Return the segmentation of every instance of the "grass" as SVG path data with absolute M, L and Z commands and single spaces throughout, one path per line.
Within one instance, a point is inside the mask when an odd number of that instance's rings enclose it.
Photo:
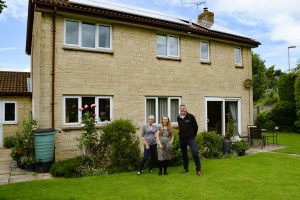
M 292 154 L 300 154 L 300 134 L 298 133 L 278 133 L 278 142 L 280 145 L 284 145 L 287 147 L 277 150 L 274 151 L 277 152 Z M 268 132 L 267 135 L 269 134 Z
M 135 172 L 125 173 L 118 173 L 110 175 L 103 175 L 88 177 L 67 179 L 63 178 L 58 178 L 50 180 L 29 182 L 0 186 L 0 199 L 106 199 L 110 200 L 121 199 L 163 199 L 187 199 L 191 200 L 196 199 L 259 199 L 300 199 L 300 158 L 283 154 L 262 153 L 229 159 L 213 160 L 202 160 L 204 177 L 198 177 L 195 175 L 193 162 L 190 166 L 190 172 L 187 174 L 179 174 L 183 167 L 170 167 L 168 176 L 157 176 L 157 169 L 154 174 L 145 173 L 140 176 L 136 176 Z M 287 134 L 282 134 L 279 138 L 279 142 L 291 145 L 298 144 L 295 140 L 300 140 L 300 135 L 287 136 Z

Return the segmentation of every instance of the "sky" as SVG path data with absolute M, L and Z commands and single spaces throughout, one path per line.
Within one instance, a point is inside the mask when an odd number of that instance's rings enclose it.
M 207 0 L 205 6 L 214 13 L 215 19 L 215 23 L 232 30 L 255 39 L 262 43 L 258 48 L 254 48 L 253 52 L 258 53 L 265 62 L 266 67 L 275 66 L 275 69 L 288 70 L 288 46 L 296 46 L 296 48 L 290 48 L 290 67 L 294 68 L 297 64 L 300 58 L 300 14 L 299 10 L 300 4 L 300 0 Z M 7 7 L 0 15 L 0 71 L 29 71 L 30 67 L 30 56 L 25 54 L 27 15 L 27 0 L 6 0 Z M 193 2 L 202 2 L 206 0 L 110 0 L 112 2 L 159 11 L 174 16 L 180 16 L 189 19 L 196 20 L 198 14 L 202 12 L 203 4 L 198 7 Z

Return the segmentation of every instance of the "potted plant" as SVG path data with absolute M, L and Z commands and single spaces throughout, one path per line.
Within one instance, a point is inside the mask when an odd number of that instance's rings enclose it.
M 248 149 L 248 145 L 247 144 L 244 140 L 239 140 L 241 141 L 234 141 L 232 144 L 232 149 L 238 156 L 242 156 L 245 155 L 245 151 Z
M 226 125 L 226 129 L 225 136 L 223 139 L 222 147 L 223 153 L 229 153 L 231 151 L 232 141 L 231 139 L 233 138 L 233 132 L 234 134 L 233 127 L 233 123 L 231 119 L 229 112 L 227 115 L 228 120 Z

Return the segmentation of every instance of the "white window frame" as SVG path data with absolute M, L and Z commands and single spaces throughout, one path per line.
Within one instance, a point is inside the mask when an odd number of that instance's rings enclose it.
M 112 39 L 113 37 L 112 26 L 107 24 L 97 23 L 96 23 L 85 21 L 70 19 L 66 18 L 64 21 L 64 46 L 76 47 L 78 48 L 90 50 L 99 50 L 108 51 L 112 51 L 113 47 L 112 46 Z M 82 24 L 85 23 L 91 23 L 95 25 L 95 48 L 89 47 L 82 47 Z M 80 23 L 79 24 L 78 41 L 78 45 L 70 44 L 66 43 L 66 21 L 71 21 Z M 99 47 L 99 27 L 101 26 L 105 26 L 110 28 L 110 48 Z
M 167 114 L 170 119 L 170 122 L 171 120 L 171 100 L 174 99 L 178 100 L 179 105 L 177 106 L 180 106 L 181 102 L 181 97 L 166 97 L 162 96 L 160 97 L 145 97 L 145 123 L 147 123 L 148 116 L 147 115 L 147 100 L 150 99 L 154 99 L 155 101 L 155 119 L 156 123 L 154 124 L 160 124 L 160 119 L 158 119 L 158 99 L 161 98 L 166 98 L 168 103 Z M 171 123 L 172 125 L 176 125 L 178 123 L 176 122 L 171 122 Z M 179 111 L 178 109 L 178 113 L 179 115 Z
M 180 40 L 179 36 L 172 35 L 158 34 L 156 35 L 159 36 L 163 36 L 167 38 L 167 55 L 161 55 L 157 54 L 158 53 L 157 50 L 157 36 L 156 39 L 156 51 L 157 56 L 159 57 L 168 58 L 180 58 Z M 178 44 L 177 48 L 178 54 L 177 56 L 171 55 L 170 56 L 170 51 L 169 38 L 172 37 L 177 38 Z
M 77 97 L 78 103 L 78 107 L 79 105 L 78 110 L 79 108 L 80 107 L 82 103 L 81 102 L 81 97 L 79 96 L 64 96 L 63 99 L 63 124 L 66 125 L 79 125 L 81 122 L 81 113 L 82 112 L 78 111 L 78 122 L 76 123 L 77 122 L 73 123 L 66 123 L 66 99 L 72 98 L 76 99 Z
M 17 124 L 18 118 L 18 114 L 17 110 L 18 112 L 17 103 L 16 101 L 3 101 L 2 104 L 2 109 L 3 113 L 2 114 L 3 124 Z M 13 121 L 6 121 L 5 118 L 5 111 L 6 113 L 5 108 L 5 104 L 8 103 L 14 103 L 15 105 L 15 120 Z
M 234 49 L 234 53 L 235 65 L 238 66 L 242 66 L 243 65 L 242 62 L 243 64 L 242 52 L 242 48 L 240 47 L 235 47 Z M 240 59 L 241 57 L 240 63 L 237 62 L 236 51 L 238 49 L 239 49 Z
M 113 106 L 112 97 L 110 96 L 97 96 L 96 99 L 96 103 L 95 101 L 96 107 L 95 112 L 96 120 L 97 124 L 107 124 L 112 122 L 113 116 Z M 110 99 L 110 120 L 108 121 L 103 122 L 99 121 L 99 99 Z
M 209 62 L 210 60 L 210 45 L 208 41 L 206 41 L 202 40 L 201 42 L 200 40 L 200 60 L 204 62 Z M 203 43 L 206 43 L 207 45 L 208 58 L 206 59 L 202 58 L 201 44 Z
M 81 125 L 82 123 L 81 116 L 82 118 L 82 112 L 80 111 L 78 111 L 78 123 L 66 123 L 66 118 L 65 120 L 66 112 L 66 108 L 65 106 L 67 97 L 68 98 L 77 98 L 78 100 L 78 110 L 82 105 L 82 98 L 87 97 L 94 97 L 96 106 L 95 111 L 96 124 L 101 124 L 99 125 L 111 123 L 113 120 L 113 97 L 111 96 L 64 96 L 63 99 L 63 115 L 62 119 L 63 121 L 63 125 L 69 126 L 76 125 Z M 110 121 L 104 122 L 102 122 L 98 121 L 99 115 L 99 105 L 98 100 L 102 98 L 109 99 L 110 99 Z

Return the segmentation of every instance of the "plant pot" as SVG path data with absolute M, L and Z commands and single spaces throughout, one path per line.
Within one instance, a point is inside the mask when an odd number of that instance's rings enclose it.
M 231 151 L 232 141 L 229 139 L 224 139 L 222 145 L 222 149 L 224 154 L 229 153 Z
M 35 171 L 35 164 L 33 163 L 28 163 L 26 164 L 25 165 L 25 170 L 28 171 Z
M 245 150 L 242 150 L 238 152 L 238 156 L 244 156 L 245 154 Z

